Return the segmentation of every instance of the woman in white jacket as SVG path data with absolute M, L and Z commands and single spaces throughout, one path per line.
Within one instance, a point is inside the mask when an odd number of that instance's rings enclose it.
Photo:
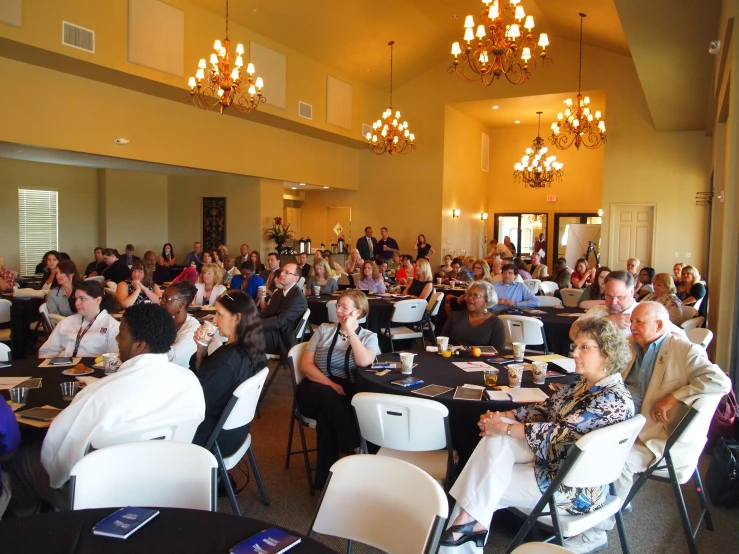
M 224 274 L 224 270 L 213 263 L 206 263 L 202 266 L 198 282 L 195 284 L 197 291 L 193 305 L 198 306 L 209 305 L 214 306 L 217 299 L 226 291 L 226 287 L 222 283 Z

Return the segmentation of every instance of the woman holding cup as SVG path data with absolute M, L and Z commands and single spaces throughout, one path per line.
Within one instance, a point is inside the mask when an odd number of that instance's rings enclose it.
M 362 291 L 346 291 L 338 298 L 336 310 L 338 323 L 324 323 L 314 333 L 300 362 L 300 371 L 306 376 L 298 387 L 296 397 L 301 413 L 317 420 L 318 454 L 315 478 L 315 488 L 322 490 L 328 477 L 330 467 L 338 458 L 340 452 L 358 453 L 360 444 L 360 438 L 351 405 L 354 390 L 352 373 L 358 367 L 366 367 L 371 365 L 380 351 L 376 333 L 360 328 L 357 320 L 367 316 L 370 304 Z
M 500 319 L 490 311 L 499 301 L 493 285 L 485 281 L 477 281 L 470 285 L 466 293 L 466 309 L 453 312 L 446 322 L 441 334 L 448 337 L 452 345 L 473 346 L 492 346 L 500 352 L 504 350 L 505 344 L 505 330 L 504 325 Z
M 215 315 L 212 323 L 206 321 L 194 333 L 197 350 L 190 360 L 190 367 L 195 373 L 202 386 L 205 399 L 205 418 L 198 428 L 193 439 L 193 444 L 204 445 L 218 422 L 235 389 L 246 380 L 266 366 L 265 343 L 260 315 L 252 298 L 241 291 L 231 290 L 221 295 L 215 302 Z M 221 431 L 218 442 L 224 457 L 232 455 L 243 443 L 249 431 L 249 424 L 242 427 Z M 208 354 L 208 348 L 212 342 L 217 341 L 214 337 L 216 329 L 222 337 L 227 338 L 225 343 Z
M 312 268 L 305 286 L 307 294 L 313 294 L 316 286 L 319 290 L 319 294 L 332 294 L 338 290 L 338 285 L 337 280 L 332 277 L 330 267 L 327 261 L 321 258 L 315 261 Z
M 522 407 L 508 412 L 483 414 L 478 424 L 482 438 L 450 492 L 457 501 L 451 516 L 449 526 L 442 536 L 440 546 L 453 547 L 472 541 L 479 547 L 483 547 L 488 531 L 488 526 L 496 509 L 511 507 L 531 509 L 552 481 L 566 457 L 570 445 L 588 432 L 626 420 L 634 416 L 634 404 L 620 374 L 632 360 L 628 343 L 615 326 L 605 318 L 590 318 L 581 322 L 574 340 L 575 346 L 574 356 L 578 378 L 552 395 L 547 401 Z M 562 515 L 588 513 L 602 506 L 608 495 L 608 485 L 588 488 L 575 488 L 562 485 L 557 494 L 557 509 Z

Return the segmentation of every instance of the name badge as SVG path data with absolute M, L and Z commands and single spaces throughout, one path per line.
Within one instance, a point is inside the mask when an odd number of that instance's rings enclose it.
M 107 334 L 107 328 L 101 328 L 100 330 L 100 334 L 103 335 Z

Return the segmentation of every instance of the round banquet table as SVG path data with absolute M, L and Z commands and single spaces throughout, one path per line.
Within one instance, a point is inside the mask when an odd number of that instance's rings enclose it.
M 539 307 L 534 309 L 546 312 L 543 314 L 523 314 L 525 315 L 539 318 L 544 323 L 544 331 L 550 352 L 566 356 L 570 354 L 569 350 L 571 342 L 569 335 L 569 331 L 572 324 L 577 318 L 573 315 L 581 315 L 586 312 L 580 308 L 569 308 Z
M 355 374 L 357 392 L 373 392 L 403 395 L 421 398 L 430 398 L 440 402 L 449 408 L 452 443 L 459 456 L 459 469 L 461 470 L 479 441 L 479 430 L 477 425 L 480 415 L 487 411 L 507 411 L 525 404 L 508 401 L 489 401 L 483 393 L 483 400 L 477 401 L 454 399 L 454 389 L 458 386 L 469 384 L 484 386 L 483 372 L 467 372 L 455 366 L 452 362 L 485 361 L 484 357 L 477 358 L 458 356 L 444 358 L 434 353 L 419 353 L 415 358 L 416 366 L 413 370 L 413 376 L 424 380 L 423 384 L 405 388 L 390 383 L 404 376 L 397 370 L 393 370 L 383 376 L 374 375 L 378 370 L 373 370 L 358 368 Z M 547 378 L 546 385 L 533 385 L 531 371 L 525 371 L 522 384 L 523 388 L 536 386 L 549 395 L 554 393 L 547 385 L 551 382 L 562 383 L 573 378 L 566 376 Z M 452 390 L 434 397 L 425 397 L 411 392 L 431 384 L 451 387 Z M 491 364 L 499 369 L 498 385 L 508 385 L 507 370 L 505 365 Z M 390 361 L 399 362 L 399 356 L 392 354 L 383 354 L 377 358 L 382 361 Z
M 63 552 L 67 554 L 166 552 L 186 552 L 190 554 L 228 553 L 229 549 L 259 532 L 273 526 L 268 523 L 249 518 L 215 512 L 169 508 L 159 508 L 160 514 L 126 540 L 94 535 L 92 531 L 93 526 L 115 511 L 114 507 L 99 509 L 72 511 L 9 519 L 0 521 L 0 534 L 3 552 L 25 552 L 30 553 L 53 552 Z M 301 543 L 289 551 L 296 554 L 304 553 L 331 554 L 332 550 L 314 540 L 301 535 Z M 296 537 L 300 534 L 285 530 Z

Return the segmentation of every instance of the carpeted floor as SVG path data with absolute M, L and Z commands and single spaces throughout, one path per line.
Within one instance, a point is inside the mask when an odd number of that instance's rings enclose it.
M 279 525 L 304 534 L 307 530 L 317 505 L 318 495 L 310 497 L 302 457 L 294 456 L 289 469 L 284 469 L 292 392 L 288 371 L 281 370 L 262 405 L 261 419 L 255 419 L 252 425 L 253 446 L 261 474 L 272 504 L 267 508 L 261 503 L 253 477 L 238 498 L 243 515 Z M 671 489 L 667 484 L 648 482 L 634 500 L 634 513 L 624 516 L 632 553 L 637 554 L 674 554 L 688 551 Z M 704 554 L 739 552 L 739 510 L 713 508 L 712 513 L 715 531 L 711 532 L 702 527 L 697 536 L 698 550 Z M 484 550 L 485 554 L 504 553 L 516 530 L 516 519 L 504 512 L 496 516 L 493 525 L 493 532 Z M 317 539 L 339 552 L 346 552 L 346 541 L 320 535 Z M 684 488 L 689 511 L 695 515 L 698 509 L 697 497 L 691 491 Z M 620 553 L 620 546 L 616 529 L 610 532 L 608 553 Z M 227 497 L 220 498 L 219 510 L 230 513 L 231 509 Z M 378 551 L 363 545 L 355 545 L 354 552 L 359 554 Z M 306 435 L 311 447 L 315 447 L 315 432 L 307 428 Z M 244 483 L 245 475 L 236 470 L 232 473 L 238 484 Z M 701 472 L 704 476 L 710 458 L 705 456 L 701 464 Z M 296 448 L 299 440 L 296 431 L 295 443 Z

